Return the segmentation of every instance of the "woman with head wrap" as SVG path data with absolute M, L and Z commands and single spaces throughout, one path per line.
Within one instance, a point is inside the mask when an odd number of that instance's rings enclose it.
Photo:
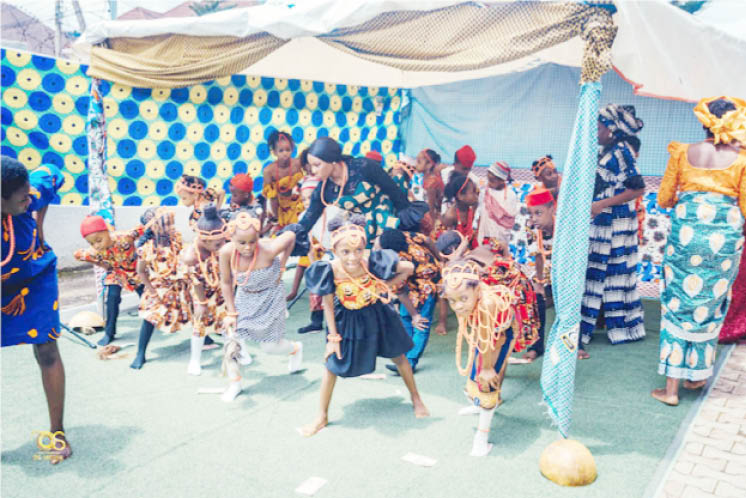
M 355 158 L 344 156 L 338 143 L 330 137 L 323 137 L 314 141 L 309 148 L 308 159 L 312 172 L 322 182 L 312 193 L 310 205 L 300 222 L 302 234 L 299 235 L 294 254 L 305 253 L 308 247 L 307 234 L 322 215 L 327 206 L 336 206 L 346 211 L 363 214 L 366 220 L 365 229 L 367 240 L 367 247 L 371 247 L 374 240 L 387 228 L 400 228 L 406 230 L 417 230 L 424 215 L 429 209 L 425 202 L 410 202 L 407 197 L 381 167 L 378 163 L 366 158 Z
M 702 388 L 712 374 L 718 337 L 731 300 L 731 289 L 739 264 L 744 243 L 743 229 L 746 212 L 746 151 L 742 148 L 746 141 L 746 101 L 724 97 L 702 99 L 693 111 L 707 131 L 707 140 L 694 144 L 671 143 L 668 147 L 670 158 L 658 195 L 658 203 L 664 208 L 674 208 L 671 218 L 671 229 L 663 261 L 664 287 L 661 296 L 662 311 L 660 341 L 659 373 L 667 377 L 665 389 L 656 389 L 651 393 L 654 398 L 668 405 L 677 405 L 679 382 L 682 378 L 686 389 Z M 744 295 L 734 296 L 743 310 Z
M 634 201 L 644 193 L 644 182 L 636 167 L 636 152 L 641 144 L 637 135 L 643 126 L 643 121 L 636 117 L 634 106 L 609 104 L 600 110 L 598 122 L 599 156 L 591 215 L 590 245 L 585 293 L 583 297 L 581 310 L 582 316 L 579 358 L 588 358 L 583 346 L 590 342 L 600 310 L 604 312 L 608 337 L 613 344 L 639 340 L 645 336 L 642 307 L 637 288 L 637 268 L 638 259 L 637 218 Z

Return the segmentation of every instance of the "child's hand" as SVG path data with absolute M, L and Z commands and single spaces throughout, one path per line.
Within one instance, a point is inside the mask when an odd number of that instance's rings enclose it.
M 286 301 L 289 302 L 296 298 L 298 292 L 292 291 L 286 296 Z
M 324 360 L 326 362 L 328 358 L 334 354 L 336 354 L 337 359 L 341 360 L 342 356 L 340 348 L 340 342 L 333 341 L 329 341 L 326 345 Z
M 412 324 L 415 329 L 421 330 L 426 329 L 429 323 L 429 320 L 419 314 L 418 314 L 413 317 L 412 318 Z
M 499 389 L 500 385 L 500 380 L 494 368 L 486 368 L 481 370 L 477 377 L 477 383 L 479 387 L 482 392 L 489 392 L 490 387 L 494 389 Z

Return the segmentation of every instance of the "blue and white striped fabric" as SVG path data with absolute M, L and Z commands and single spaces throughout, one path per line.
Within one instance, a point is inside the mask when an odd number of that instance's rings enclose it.
M 579 103 L 560 192 L 552 257 L 552 285 L 557 314 L 555 322 L 549 334 L 542 370 L 541 383 L 544 401 L 549 407 L 551 416 L 563 437 L 567 436 L 571 424 L 575 374 L 579 333 L 581 300 L 584 292 L 589 238 L 581 235 L 589 232 L 591 202 L 593 197 L 595 173 L 597 162 L 597 120 L 601 87 L 601 82 L 588 82 L 581 86 Z M 589 213 L 579 217 L 578 213 Z

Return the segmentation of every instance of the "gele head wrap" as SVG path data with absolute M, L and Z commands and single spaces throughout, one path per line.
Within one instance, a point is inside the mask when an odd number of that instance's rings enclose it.
M 713 135 L 713 140 L 715 144 L 722 143 L 726 144 L 736 141 L 743 145 L 746 145 L 746 101 L 736 98 L 720 96 L 702 99 L 695 107 L 693 111 L 696 116 L 699 120 Z M 725 112 L 719 117 L 710 111 L 709 104 L 719 100 L 732 103 L 736 108 Z

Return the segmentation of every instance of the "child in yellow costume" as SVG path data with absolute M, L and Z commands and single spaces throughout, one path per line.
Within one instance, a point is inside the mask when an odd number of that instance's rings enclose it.
M 274 131 L 268 139 L 270 149 L 278 159 L 264 168 L 263 194 L 270 202 L 272 216 L 276 218 L 276 229 L 281 229 L 292 223 L 297 223 L 299 215 L 304 209 L 298 187 L 304 176 L 300 160 L 291 156 L 294 149 L 294 143 L 288 132 Z

